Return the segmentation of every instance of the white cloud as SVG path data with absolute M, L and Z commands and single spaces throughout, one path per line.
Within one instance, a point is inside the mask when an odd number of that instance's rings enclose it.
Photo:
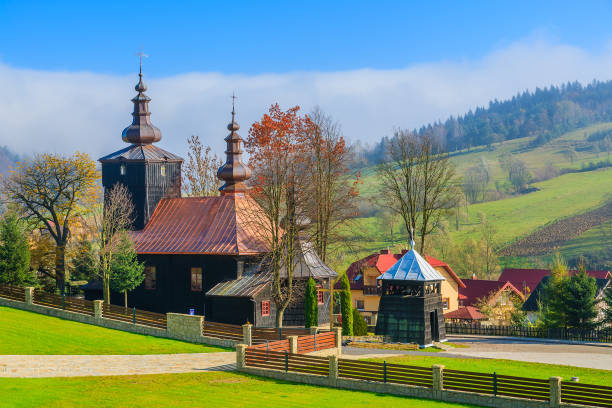
M 223 152 L 231 105 L 230 95 L 235 90 L 238 95 L 238 120 L 242 127 L 241 133 L 245 137 L 251 123 L 260 118 L 271 103 L 279 102 L 284 109 L 299 104 L 306 112 L 318 104 L 341 123 L 345 134 L 351 140 L 360 139 L 371 144 L 397 127 L 415 127 L 484 105 L 492 98 L 505 99 L 523 90 L 577 80 L 586 83 L 594 79 L 607 80 L 612 77 L 612 47 L 596 55 L 575 47 L 557 43 L 537 36 L 510 45 L 477 60 L 454 62 L 443 61 L 409 66 L 404 69 L 386 70 L 365 69 L 339 72 L 299 72 L 283 74 L 227 75 L 216 73 L 191 73 L 163 78 L 145 78 L 151 99 L 152 122 L 162 130 L 163 138 L 160 146 L 181 155 L 185 154 L 187 136 L 198 134 L 219 153 Z M 130 123 L 136 76 L 114 76 L 90 73 L 50 72 L 19 69 L 0 64 L 0 143 L 23 155 L 44 151 L 71 152 L 77 150 L 88 152 L 95 158 L 124 147 L 120 137 L 122 129 Z

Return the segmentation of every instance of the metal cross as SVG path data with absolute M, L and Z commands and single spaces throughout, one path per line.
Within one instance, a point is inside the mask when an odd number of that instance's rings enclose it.
M 139 73 L 142 74 L 142 59 L 148 57 L 148 55 L 143 53 L 142 50 L 142 46 L 140 46 L 140 51 L 134 54 L 137 56 L 139 56 Z
M 237 99 L 237 95 L 236 97 L 234 92 L 231 97 L 232 99 L 232 114 L 236 113 L 235 112 L 234 105 L 235 107 L 235 99 Z

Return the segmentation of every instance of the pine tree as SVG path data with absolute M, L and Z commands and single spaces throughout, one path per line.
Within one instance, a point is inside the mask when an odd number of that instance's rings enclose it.
M 30 254 L 27 236 L 23 225 L 15 213 L 9 212 L 0 220 L 0 283 L 15 285 L 23 285 L 33 280 L 33 276 L 29 273 L 30 265 Z
M 307 284 L 304 302 L 305 324 L 306 328 L 314 327 L 318 327 L 318 307 L 317 288 L 315 280 L 311 277 L 308 281 Z
M 353 317 L 351 296 L 349 280 L 346 274 L 344 274 L 341 279 L 341 303 L 342 325 L 342 329 L 343 335 L 348 336 L 353 336 Z
M 368 327 L 367 323 L 364 318 L 358 310 L 357 308 L 353 308 L 353 336 L 366 336 L 368 332 Z
M 556 253 L 553 259 L 553 263 L 551 271 L 551 276 L 543 286 L 541 304 L 542 302 L 541 316 L 545 327 L 563 328 L 568 327 L 567 314 L 567 306 L 564 297 L 564 292 L 568 282 L 568 268 L 566 262 L 560 254 Z
M 579 273 L 569 278 L 563 290 L 563 299 L 565 306 L 567 318 L 567 324 L 569 327 L 589 330 L 595 328 L 595 319 L 597 315 L 596 303 L 597 305 L 596 294 L 597 288 L 595 279 L 587 275 L 584 263 L 581 262 Z
M 110 285 L 115 291 L 124 293 L 125 305 L 127 309 L 127 292 L 131 291 L 140 285 L 143 281 L 145 277 L 144 270 L 144 263 L 139 262 L 133 244 L 125 231 L 120 236 L 116 252 L 111 263 L 111 276 Z
M 604 305 L 604 310 L 603 323 L 608 325 L 612 328 L 612 283 L 609 283 L 604 293 L 603 298 L 605 306 Z

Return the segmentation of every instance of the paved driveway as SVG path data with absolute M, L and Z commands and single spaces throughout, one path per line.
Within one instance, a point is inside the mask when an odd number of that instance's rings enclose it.
M 0 377 L 61 377 L 84 376 L 125 375 L 146 374 L 179 373 L 211 371 L 226 371 L 235 369 L 235 352 L 220 352 L 218 353 L 168 354 L 152 355 L 0 355 Z

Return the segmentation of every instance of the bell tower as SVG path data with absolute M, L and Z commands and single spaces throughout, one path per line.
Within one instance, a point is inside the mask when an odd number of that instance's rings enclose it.
M 105 194 L 117 183 L 125 184 L 131 194 L 135 209 L 133 229 L 138 230 L 143 229 L 161 199 L 167 197 L 172 198 L 181 197 L 181 167 L 184 159 L 153 145 L 161 140 L 162 136 L 161 131 L 151 123 L 150 118 L 149 105 L 150 99 L 144 92 L 148 89 L 143 82 L 142 67 L 142 58 L 144 54 L 140 53 L 141 63 L 139 73 L 139 81 L 135 88 L 137 95 L 131 100 L 134 106 L 132 115 L 133 119 L 131 124 L 122 131 L 122 140 L 130 145 L 99 159 L 102 165 L 102 182 Z

